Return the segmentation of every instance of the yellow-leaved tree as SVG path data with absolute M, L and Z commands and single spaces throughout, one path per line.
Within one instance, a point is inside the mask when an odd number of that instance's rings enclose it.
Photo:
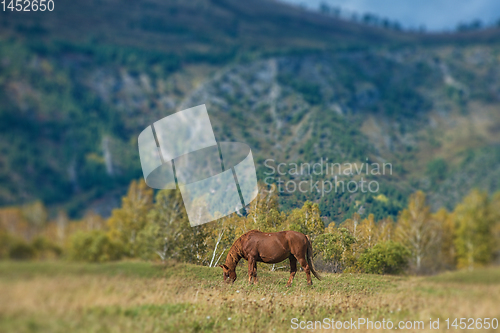
M 396 230 L 396 239 L 408 249 L 410 254 L 410 269 L 416 273 L 427 273 L 431 268 L 434 255 L 440 250 L 441 232 L 438 225 L 432 217 L 429 206 L 427 206 L 425 194 L 421 191 L 417 191 L 410 196 L 408 207 L 403 210 L 399 215 Z
M 358 228 L 361 221 L 361 219 L 360 215 L 356 212 L 357 213 L 354 213 L 352 218 L 348 219 L 341 223 L 340 227 L 347 228 L 345 229 L 349 230 L 352 236 L 357 237 L 359 232 Z
M 258 190 L 258 194 L 257 196 L 248 207 L 246 221 L 243 221 L 242 229 L 243 227 L 242 234 L 250 230 L 255 229 L 265 232 L 273 232 L 285 230 L 286 226 L 285 222 L 286 220 L 286 215 L 279 210 L 278 193 L 275 185 L 268 188 L 260 183 Z
M 388 217 L 378 222 L 378 241 L 380 242 L 384 242 L 393 240 L 394 236 L 395 223 L 394 222 L 391 216 Z
M 441 236 L 440 243 L 441 243 L 440 250 L 435 256 L 434 265 L 436 270 L 451 269 L 455 268 L 456 264 L 455 262 L 456 254 L 454 242 L 455 226 L 455 219 L 454 214 L 449 212 L 446 209 L 442 208 L 432 215 L 433 220 L 436 222 L 438 227 L 441 232 Z
M 109 230 L 109 234 L 112 240 L 121 242 L 124 247 L 126 255 L 132 256 L 136 256 L 136 240 L 138 233 L 145 227 L 147 220 L 147 216 L 153 205 L 153 191 L 142 179 L 138 181 L 133 180 L 130 185 L 126 196 L 122 197 L 122 203 L 121 207 L 113 210 L 111 216 L 107 222 Z
M 455 243 L 458 267 L 472 269 L 476 266 L 480 266 L 490 262 L 494 251 L 494 237 L 493 233 L 495 221 L 489 202 L 487 193 L 474 190 L 458 205 L 455 207 L 456 232 Z
M 292 210 L 289 214 L 286 222 L 290 229 L 293 230 L 298 231 L 309 236 L 312 242 L 318 236 L 325 232 L 325 228 L 324 223 L 322 219 L 318 204 L 306 201 L 302 208 Z
M 369 214 L 369 216 L 361 221 L 361 224 L 359 225 L 357 239 L 357 246 L 358 252 L 363 252 L 365 249 L 373 247 L 377 242 L 378 240 L 378 228 L 375 223 L 373 214 Z

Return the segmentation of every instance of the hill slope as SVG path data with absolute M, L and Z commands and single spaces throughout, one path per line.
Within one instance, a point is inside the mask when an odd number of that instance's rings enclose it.
M 135 138 L 147 125 L 178 110 L 206 102 L 218 141 L 235 140 L 249 143 L 254 151 L 260 181 L 266 179 L 264 160 L 272 159 L 279 163 L 319 162 L 321 158 L 340 163 L 387 162 L 393 165 L 393 175 L 372 178 L 380 183 L 380 193 L 281 194 L 284 207 L 292 207 L 307 199 L 318 201 L 327 221 L 338 221 L 356 211 L 384 216 L 396 214 L 405 202 L 407 194 L 420 187 L 430 193 L 434 208 L 445 206 L 450 208 L 471 188 L 477 186 L 492 191 L 499 189 L 500 97 L 499 44 L 498 29 L 457 35 L 422 35 L 380 29 L 343 21 L 269 1 L 262 1 L 251 6 L 237 1 L 199 1 L 190 2 L 162 1 L 133 2 L 115 1 L 76 1 L 58 5 L 53 13 L 29 13 L 21 19 L 17 13 L 5 13 L 0 48 L 0 125 L 2 139 L 0 145 L 0 205 L 18 204 L 39 198 L 54 207 L 66 207 L 74 216 L 91 207 L 105 214 L 114 206 L 130 180 L 142 176 Z M 284 180 L 331 179 L 327 177 L 297 177 L 283 176 Z

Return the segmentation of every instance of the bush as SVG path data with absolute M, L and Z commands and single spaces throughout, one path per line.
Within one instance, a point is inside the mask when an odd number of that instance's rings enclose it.
M 121 243 L 112 240 L 104 231 L 96 230 L 89 232 L 83 232 L 81 231 L 76 233 L 71 237 L 69 251 L 69 259 L 76 261 L 101 262 L 115 260 L 119 260 L 122 256 L 124 249 Z
M 379 274 L 398 274 L 404 271 L 408 265 L 409 252 L 402 244 L 392 241 L 388 241 L 384 242 L 380 242 L 373 247 L 365 250 L 365 252 L 359 257 L 358 264 L 360 269 L 366 273 Z
M 62 249 L 56 244 L 44 237 L 39 236 L 32 241 L 31 246 L 35 252 L 36 257 L 39 259 L 58 258 L 62 253 Z
M 3 231 L 0 231 L 0 259 L 28 260 L 33 259 L 42 259 L 59 257 L 62 252 L 61 248 L 44 237 L 36 237 L 30 244 L 20 238 Z
M 35 252 L 34 248 L 27 243 L 21 239 L 13 236 L 6 232 L 0 230 L 0 259 L 5 259 L 24 260 L 33 259 L 35 256 Z
M 21 240 L 16 240 L 10 247 L 9 249 L 8 256 L 10 259 L 19 260 L 26 260 L 33 259 L 35 256 L 35 252 L 34 248 L 27 243 Z
M 10 248 L 14 240 L 13 237 L 6 232 L 2 230 L 0 230 L 0 259 L 7 259 L 9 256 Z

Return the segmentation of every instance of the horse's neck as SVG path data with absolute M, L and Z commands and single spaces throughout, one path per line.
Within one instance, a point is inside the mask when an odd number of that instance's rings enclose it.
M 231 269 L 235 269 L 237 265 L 241 258 L 239 256 L 237 257 L 228 257 L 226 261 L 226 266 L 227 266 Z
M 241 252 L 239 244 L 235 242 L 231 248 L 226 259 L 226 264 L 229 268 L 234 269 L 240 260 L 243 256 Z

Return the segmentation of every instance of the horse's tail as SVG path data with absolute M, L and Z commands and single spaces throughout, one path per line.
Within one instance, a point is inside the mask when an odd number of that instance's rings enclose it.
M 317 271 L 315 270 L 313 260 L 313 251 L 311 242 L 309 236 L 306 235 L 307 241 L 307 251 L 306 256 L 308 263 L 310 269 L 314 276 L 319 280 L 321 280 L 321 278 Z

